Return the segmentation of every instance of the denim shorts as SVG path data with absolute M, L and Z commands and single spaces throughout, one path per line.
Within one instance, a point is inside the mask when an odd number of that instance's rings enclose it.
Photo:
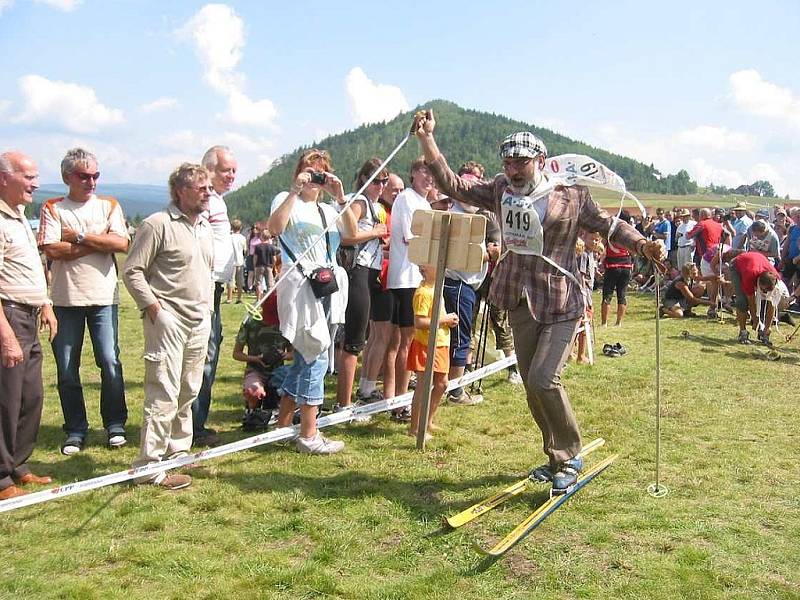
M 323 403 L 324 393 L 324 379 L 328 366 L 328 350 L 323 352 L 310 362 L 306 362 L 299 352 L 295 350 L 293 363 L 289 368 L 288 372 L 279 392 L 280 396 L 289 395 L 297 405 L 319 406 Z

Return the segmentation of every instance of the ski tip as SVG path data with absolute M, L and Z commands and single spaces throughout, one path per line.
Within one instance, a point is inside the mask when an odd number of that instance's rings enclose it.
M 442 516 L 442 524 L 450 528 L 455 529 L 459 526 L 453 517 Z

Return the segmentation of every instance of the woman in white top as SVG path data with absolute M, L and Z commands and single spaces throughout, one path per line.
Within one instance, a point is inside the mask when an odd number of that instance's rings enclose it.
M 316 417 L 324 395 L 324 377 L 327 370 L 329 338 L 314 346 L 316 326 L 292 326 L 293 335 L 288 334 L 289 323 L 285 322 L 285 315 L 292 312 L 300 319 L 310 314 L 323 315 L 322 320 L 328 320 L 334 297 L 316 298 L 310 291 L 310 285 L 306 277 L 317 267 L 329 266 L 338 269 L 335 263 L 335 254 L 341 235 L 351 239 L 357 232 L 357 222 L 349 207 L 339 215 L 333 207 L 320 201 L 324 191 L 333 196 L 340 205 L 346 203 L 341 180 L 333 174 L 331 159 L 327 152 L 313 149 L 302 153 L 294 172 L 294 181 L 288 193 L 281 193 L 273 200 L 271 213 L 267 225 L 272 234 L 279 237 L 282 250 L 282 271 L 296 267 L 295 260 L 300 259 L 299 272 L 303 274 L 301 278 L 294 273 L 287 277 L 287 285 L 278 285 L 279 312 L 281 316 L 281 331 L 294 346 L 294 361 L 282 385 L 277 427 L 285 427 L 291 424 L 295 406 L 300 408 L 300 432 L 296 444 L 299 452 L 318 454 L 329 454 L 341 451 L 345 443 L 328 439 L 317 430 Z M 315 356 L 303 356 L 302 343 L 314 348 Z M 290 302 L 299 304 L 310 299 L 311 307 L 286 306 Z M 336 220 L 338 225 L 325 236 L 322 231 Z M 310 247 L 311 251 L 305 258 L 299 259 Z M 327 323 L 323 323 L 323 332 L 327 336 Z

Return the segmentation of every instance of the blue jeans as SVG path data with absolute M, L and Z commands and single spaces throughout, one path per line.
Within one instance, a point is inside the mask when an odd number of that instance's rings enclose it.
M 214 306 L 211 318 L 211 329 L 209 337 L 206 360 L 203 371 L 203 379 L 200 391 L 192 404 L 193 431 L 195 436 L 205 431 L 205 425 L 209 415 L 211 400 L 211 389 L 215 380 L 220 350 L 223 338 L 222 324 L 220 310 L 221 297 L 224 290 L 224 284 L 216 282 L 214 294 Z
M 127 415 L 122 365 L 119 360 L 118 331 L 118 305 L 113 305 L 97 306 L 67 307 L 54 306 L 54 310 L 58 323 L 58 332 L 52 343 L 58 373 L 58 388 L 64 419 L 63 429 L 68 434 L 85 438 L 88 428 L 85 401 L 79 373 L 85 328 L 88 324 L 96 364 L 101 372 L 100 410 L 104 427 L 110 431 L 124 431 Z
M 289 368 L 278 394 L 290 396 L 297 405 L 319 406 L 323 403 L 324 393 L 324 378 L 328 368 L 328 350 L 326 350 L 308 363 L 298 351 L 294 351 L 294 362 Z

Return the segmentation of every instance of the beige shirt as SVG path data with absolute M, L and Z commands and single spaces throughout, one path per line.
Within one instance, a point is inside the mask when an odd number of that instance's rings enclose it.
M 103 306 L 119 303 L 117 267 L 114 254 L 99 251 L 71 260 L 53 260 L 51 267 L 51 295 L 55 306 Z M 62 241 L 61 232 L 62 227 L 67 227 L 77 232 L 87 234 L 113 234 L 125 239 L 129 239 L 121 207 L 114 198 L 93 196 L 85 202 L 76 202 L 64 197 L 48 199 L 42 207 L 38 240 L 40 247 Z
M 194 226 L 175 204 L 170 204 L 167 208 L 146 218 L 138 229 L 123 268 L 123 280 L 140 311 L 157 302 L 176 316 L 187 326 L 194 327 L 210 314 L 213 304 L 213 284 L 211 275 L 213 266 L 213 240 L 211 228 L 207 220 L 200 216 Z
M 35 306 L 41 306 L 47 302 L 47 287 L 41 260 L 36 244 L 36 240 L 29 223 L 24 214 L 24 207 L 20 205 L 17 210 L 12 209 L 4 200 L 0 199 L 0 299 Z

